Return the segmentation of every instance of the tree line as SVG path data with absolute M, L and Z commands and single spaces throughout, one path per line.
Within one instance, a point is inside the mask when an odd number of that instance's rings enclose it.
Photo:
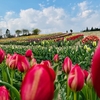
M 86 29 L 81 32 L 85 32 L 96 31 L 100 31 L 100 28 L 95 28 L 91 27 L 90 30 L 87 26 Z
M 13 34 L 11 34 L 9 29 L 6 29 L 5 35 L 4 33 L 3 36 L 1 35 L 0 38 L 9 38 L 13 37 L 26 36 L 33 35 L 37 35 L 42 31 L 40 29 L 36 28 L 34 29 L 33 29 L 30 33 L 28 29 L 24 29 L 20 30 L 19 29 L 15 30 L 15 34 L 11 35 Z M 1 33 L 2 34 L 2 30 Z

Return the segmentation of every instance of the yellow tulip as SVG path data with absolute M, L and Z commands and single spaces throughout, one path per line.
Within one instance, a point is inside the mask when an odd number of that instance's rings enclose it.
M 96 46 L 96 41 L 93 41 L 92 45 L 95 46 Z
M 87 52 L 91 51 L 91 48 L 89 47 L 88 46 L 86 50 Z
M 84 45 L 84 49 L 87 49 L 88 48 L 87 45 Z

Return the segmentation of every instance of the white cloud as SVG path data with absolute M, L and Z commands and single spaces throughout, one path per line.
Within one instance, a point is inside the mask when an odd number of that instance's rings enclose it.
M 79 10 L 80 10 L 77 15 L 83 18 L 88 18 L 93 14 L 95 14 L 95 11 L 89 8 L 91 8 L 91 4 L 90 6 L 91 3 L 86 2 L 88 1 L 84 1 L 80 3 L 78 3 Z
M 84 1 L 80 3 L 78 3 L 78 5 L 83 12 L 85 10 L 89 7 L 87 5 L 89 4 L 85 1 Z
M 80 13 L 79 12 L 79 16 L 85 18 L 83 17 L 87 17 L 92 16 L 90 15 L 94 13 L 94 11 L 93 10 L 86 10 L 84 11 Z
M 87 27 L 99 27 L 100 25 L 100 12 L 95 11 L 91 9 L 88 9 L 88 6 L 87 9 L 82 8 L 82 2 L 81 4 L 80 3 L 81 7 L 80 6 L 81 11 L 77 12 L 78 16 L 76 14 L 73 18 L 70 14 L 66 13 L 66 11 L 62 8 L 56 8 L 52 6 L 50 7 L 44 8 L 40 10 L 37 10 L 32 8 L 24 10 L 21 10 L 18 17 L 12 17 L 17 13 L 13 12 L 7 12 L 5 16 L 0 16 L 0 18 L 3 20 L 0 20 L 0 29 L 1 27 L 4 31 L 3 30 L 3 34 L 7 28 L 11 31 L 12 34 L 14 34 L 15 30 L 20 29 L 27 29 L 31 30 L 33 28 L 39 28 L 42 32 L 40 33 L 44 33 L 61 32 L 66 32 L 66 30 L 74 29 L 72 30 L 75 31 L 81 31 L 81 30 L 86 28 Z M 84 5 L 85 7 L 85 4 Z

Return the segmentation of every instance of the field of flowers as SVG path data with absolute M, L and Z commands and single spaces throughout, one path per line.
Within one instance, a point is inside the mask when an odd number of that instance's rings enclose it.
M 50 35 L 48 37 L 42 38 L 34 38 L 28 39 L 28 40 L 24 38 L 24 42 L 20 40 L 16 39 L 12 41 L 8 42 L 7 40 L 1 40 L 0 45 L 0 96 L 0 100 L 100 100 L 100 85 L 99 87 L 100 81 L 99 76 L 100 70 L 99 65 L 100 59 L 100 46 L 99 37 L 94 35 L 86 36 L 82 34 L 76 34 L 72 35 L 62 34 L 60 32 L 59 36 L 58 33 L 55 37 Z

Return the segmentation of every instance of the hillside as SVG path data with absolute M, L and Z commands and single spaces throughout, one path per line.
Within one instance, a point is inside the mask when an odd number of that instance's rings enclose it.
M 98 36 L 100 39 L 100 31 L 92 31 L 90 32 L 81 32 L 79 33 L 86 35 L 84 36 L 94 35 Z
M 52 33 L 50 34 L 41 34 L 37 35 L 25 36 L 20 37 L 10 38 L 0 39 L 0 42 L 5 42 L 18 41 L 30 41 L 28 40 L 32 41 L 35 40 L 33 41 L 42 40 L 46 40 L 58 38 L 64 37 L 69 35 L 66 33 Z M 73 35 L 78 34 L 83 34 L 84 36 L 95 35 L 99 37 L 100 39 L 100 31 L 92 31 L 90 32 L 79 32 L 73 33 Z

